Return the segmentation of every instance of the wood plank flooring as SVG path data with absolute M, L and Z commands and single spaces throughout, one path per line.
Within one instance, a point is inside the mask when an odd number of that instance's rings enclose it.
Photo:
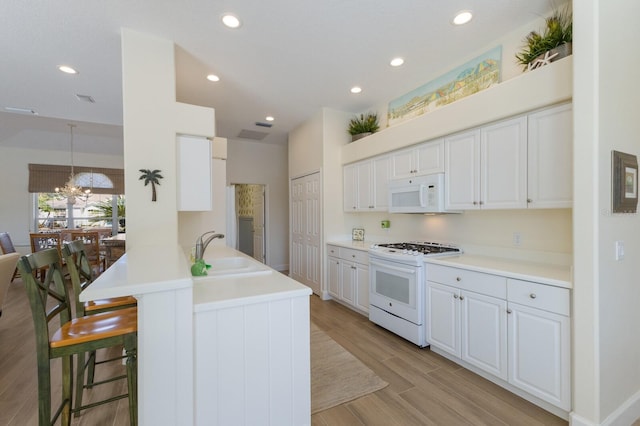
M 369 322 L 366 318 L 333 301 L 323 302 L 316 296 L 311 296 L 311 318 L 319 327 L 373 370 L 390 385 L 386 388 L 358 399 L 312 415 L 312 424 L 317 426 L 346 425 L 567 425 L 565 421 L 510 393 L 427 349 L 422 349 Z M 16 279 L 9 289 L 0 319 L 0 425 L 16 426 L 37 425 L 37 386 L 33 328 L 29 305 L 21 282 Z M 84 411 L 80 417 L 73 420 L 72 425 L 108 426 L 128 424 L 128 409 L 126 399 Z M 106 385 L 86 392 L 85 402 L 122 392 L 126 386 L 124 380 L 111 385 Z M 123 366 L 113 363 L 99 368 L 98 373 L 109 375 L 125 371 Z M 53 375 L 54 402 L 59 400 L 59 366 L 55 365 Z
M 34 328 L 29 303 L 21 281 L 17 278 L 9 287 L 0 318 L 0 425 L 13 426 L 25 426 L 38 425 L 38 400 Z M 79 426 L 129 425 L 128 400 L 124 399 L 81 412 L 81 416 L 72 420 L 72 425 Z M 85 404 L 126 392 L 126 380 L 119 381 L 95 387 L 91 390 L 85 390 L 84 400 Z M 61 398 L 60 385 L 61 381 L 60 364 L 57 359 L 52 365 L 52 405 L 54 413 Z M 127 373 L 120 362 L 113 362 L 96 367 L 96 380 Z M 118 356 L 122 350 L 117 348 L 110 351 L 98 351 L 99 359 Z
M 566 421 L 538 407 L 427 349 L 421 349 L 372 323 L 368 319 L 333 301 L 321 301 L 315 294 L 311 299 L 311 319 L 323 330 L 375 372 L 390 385 L 385 388 L 361 398 L 321 412 L 312 416 L 312 424 L 317 426 L 340 425 L 530 425 L 568 425 Z

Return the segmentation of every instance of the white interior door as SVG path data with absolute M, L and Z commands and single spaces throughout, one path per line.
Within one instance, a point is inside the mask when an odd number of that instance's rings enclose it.
M 320 240 L 321 226 L 320 222 L 321 200 L 321 192 L 320 175 L 318 171 L 317 173 L 291 180 L 291 258 L 290 273 L 293 278 L 309 287 L 318 295 L 321 291 L 321 257 Z

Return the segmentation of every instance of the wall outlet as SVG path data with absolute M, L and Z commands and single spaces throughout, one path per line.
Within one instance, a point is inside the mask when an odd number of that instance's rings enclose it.
M 384 229 L 389 229 L 390 227 L 390 220 L 382 220 L 381 223 L 381 228 Z
M 513 245 L 516 246 L 520 246 L 522 242 L 522 238 L 520 233 L 518 232 L 514 232 L 513 235 Z

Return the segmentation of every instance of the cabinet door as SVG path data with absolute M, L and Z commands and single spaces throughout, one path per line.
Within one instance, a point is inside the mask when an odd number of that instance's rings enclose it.
M 539 398 L 567 411 L 571 409 L 570 374 L 570 328 L 569 317 L 513 303 L 509 303 L 508 327 L 509 331 L 509 383 Z
M 415 151 L 417 168 L 417 174 L 423 175 L 428 174 L 444 172 L 444 139 L 438 139 L 440 140 L 431 141 L 418 146 Z
M 527 190 L 527 117 L 519 117 L 481 128 L 481 161 L 480 165 L 481 171 L 481 201 L 483 209 L 503 209 L 526 208 Z
M 356 280 L 357 283 L 356 288 L 356 307 L 365 312 L 369 313 L 369 270 L 368 265 L 359 264 L 355 264 L 357 277 Z
M 355 297 L 356 275 L 356 268 L 355 263 L 342 260 L 341 263 L 341 288 L 340 299 L 352 305 L 355 305 Z
M 427 342 L 432 345 L 457 357 L 461 356 L 460 339 L 460 307 L 459 298 L 460 294 L 459 290 L 451 287 L 442 285 L 429 281 L 427 284 Z
M 357 174 L 356 178 L 357 182 L 357 210 L 364 211 L 370 211 L 374 209 L 375 205 L 372 176 L 372 161 L 366 161 L 357 164 Z
M 211 141 L 203 137 L 181 135 L 177 137 L 177 207 L 179 211 L 212 211 L 212 166 Z
M 372 189 L 375 211 L 388 211 L 388 182 L 390 178 L 390 157 L 386 156 L 373 159 L 372 162 L 372 173 L 371 180 L 373 184 Z
M 357 210 L 358 200 L 357 170 L 357 164 L 351 164 L 343 168 L 343 208 L 345 212 L 353 212 Z
M 394 152 L 391 157 L 392 178 L 398 178 L 414 176 L 417 172 L 416 168 L 415 159 L 415 150 L 412 148 Z
M 565 208 L 572 207 L 573 150 L 572 111 L 571 104 L 565 104 L 529 115 L 528 120 L 528 208 Z
M 467 362 L 502 379 L 507 380 L 507 301 L 471 292 L 461 291 L 460 300 L 462 305 L 461 312 L 461 358 Z
M 456 210 L 480 209 L 480 159 L 479 142 L 480 134 L 479 129 L 451 136 L 445 139 L 445 205 L 447 209 Z
M 340 283 L 341 265 L 339 259 L 334 257 L 328 257 L 328 293 L 334 298 L 339 299 L 341 296 L 341 287 Z

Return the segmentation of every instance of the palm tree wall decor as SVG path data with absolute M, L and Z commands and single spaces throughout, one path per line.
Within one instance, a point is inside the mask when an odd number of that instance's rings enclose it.
M 155 170 L 151 171 L 150 169 L 138 169 L 142 174 L 138 180 L 144 180 L 144 185 L 146 186 L 151 182 L 152 190 L 152 202 L 158 201 L 157 200 L 156 185 L 160 185 L 159 179 L 164 178 L 160 174 L 161 170 Z

